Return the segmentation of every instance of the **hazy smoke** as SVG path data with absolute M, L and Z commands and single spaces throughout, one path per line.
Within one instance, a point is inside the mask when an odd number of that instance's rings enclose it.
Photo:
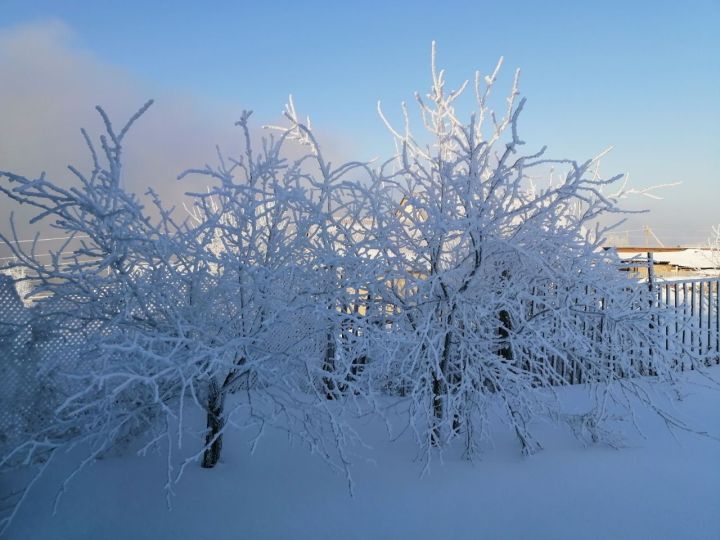
M 147 99 L 154 98 L 156 103 L 135 126 L 125 145 L 124 184 L 127 189 L 142 194 L 151 186 L 159 192 L 167 206 L 177 205 L 183 198 L 183 192 L 203 190 L 202 180 L 177 182 L 176 176 L 185 169 L 215 162 L 215 145 L 220 145 L 228 154 L 237 155 L 240 149 L 240 132 L 233 125 L 243 107 L 251 108 L 249 104 L 234 104 L 222 116 L 216 103 L 213 109 L 188 96 L 167 88 L 158 92 L 121 69 L 109 65 L 80 46 L 71 28 L 58 20 L 0 30 L 0 72 L 2 76 L 0 87 L 0 169 L 34 177 L 45 171 L 55 182 L 68 185 L 73 179 L 66 167 L 70 163 L 85 171 L 90 165 L 89 155 L 80 134 L 80 128 L 84 126 L 93 137 L 103 132 L 102 122 L 94 108 L 99 104 L 108 112 L 116 127 L 120 127 Z M 0 231 L 7 234 L 10 211 L 15 212 L 18 224 L 26 223 L 32 211 L 0 196 Z M 28 239 L 35 233 L 24 224 L 18 235 Z M 58 236 L 46 227 L 40 229 L 42 236 Z M 0 248 L 0 257 L 7 256 L 6 250 Z

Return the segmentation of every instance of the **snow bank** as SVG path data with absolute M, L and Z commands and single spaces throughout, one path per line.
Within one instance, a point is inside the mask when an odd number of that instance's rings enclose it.
M 422 464 L 411 460 L 417 451 L 412 438 L 404 433 L 393 443 L 376 424 L 358 427 L 374 449 L 360 449 L 354 470 L 357 491 L 352 499 L 343 478 L 335 475 L 318 459 L 297 446 L 292 446 L 280 432 L 267 433 L 254 455 L 228 451 L 217 469 L 207 470 L 192 466 L 180 484 L 169 513 L 163 492 L 164 467 L 161 456 L 110 458 L 98 462 L 73 482 L 60 502 L 57 515 L 51 517 L 52 499 L 73 458 L 67 456 L 37 485 L 6 536 L 12 539 L 223 539 L 302 539 L 455 538 L 720 539 L 720 442 L 685 432 L 671 434 L 658 417 L 649 413 L 637 415 L 645 439 L 628 425 L 624 429 L 625 448 L 618 450 L 605 446 L 582 447 L 573 437 L 556 426 L 541 426 L 538 432 L 546 450 L 530 458 L 522 458 L 516 438 L 500 425 L 493 427 L 495 444 L 474 464 L 462 460 L 458 451 L 450 450 L 421 478 Z M 678 417 L 720 436 L 720 391 L 694 372 L 683 376 L 683 399 L 674 404 Z M 579 408 L 586 399 L 586 387 L 561 388 L 560 397 L 569 411 Z M 247 443 L 249 435 L 231 431 L 225 444 L 238 448 Z M 720 384 L 720 367 L 709 370 L 715 385 Z

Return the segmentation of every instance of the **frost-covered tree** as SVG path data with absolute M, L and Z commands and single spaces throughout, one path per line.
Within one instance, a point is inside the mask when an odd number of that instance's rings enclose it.
M 281 135 L 264 139 L 261 150 L 254 149 L 246 111 L 238 123 L 243 133 L 243 156 L 231 160 L 220 154 L 218 166 L 186 171 L 181 177 L 198 173 L 213 183 L 206 192 L 193 194 L 195 201 L 191 211 L 201 237 L 210 239 L 194 257 L 207 259 L 207 251 L 212 252 L 212 268 L 234 308 L 224 314 L 234 340 L 240 340 L 232 362 L 210 378 L 207 445 L 203 466 L 212 466 L 217 461 L 225 415 L 223 403 L 227 395 L 243 387 L 252 391 L 253 399 L 243 403 L 251 417 L 265 419 L 283 416 L 283 424 L 299 423 L 302 427 L 299 431 L 316 450 L 325 445 L 319 418 L 333 419 L 337 406 L 321 407 L 317 402 L 329 398 L 337 399 L 350 386 L 354 387 L 353 363 L 363 355 L 362 325 L 364 320 L 355 309 L 358 286 L 349 280 L 362 274 L 356 271 L 360 247 L 353 234 L 360 220 L 364 189 L 359 183 L 346 181 L 342 178 L 365 165 L 351 162 L 335 170 L 325 159 L 312 131 L 298 120 L 291 100 L 286 112 L 288 127 L 275 127 Z M 285 147 L 294 142 L 310 148 L 310 152 L 296 159 L 287 159 Z M 342 438 L 339 430 L 329 441 Z
M 318 335 L 324 335 L 322 366 L 324 373 L 323 382 L 328 399 L 337 399 L 354 379 L 366 356 L 366 327 L 372 319 L 365 312 L 369 290 L 378 270 L 372 256 L 375 203 L 372 199 L 377 175 L 366 163 L 355 161 L 344 162 L 337 166 L 326 159 L 317 139 L 307 123 L 300 121 L 291 96 L 284 115 L 289 124 L 287 127 L 270 126 L 304 149 L 305 155 L 294 162 L 292 168 L 298 176 L 298 183 L 305 194 L 305 206 L 297 225 L 302 230 L 305 241 L 303 252 L 305 265 L 309 269 L 316 311 L 313 315 Z
M 262 152 L 253 153 L 245 114 L 240 122 L 247 144 L 244 158 L 200 171 L 217 181 L 209 191 L 191 194 L 190 217 L 179 222 L 152 191 L 148 192 L 154 211 L 148 212 L 138 197 L 122 189 L 122 143 L 131 126 L 151 106 L 149 102 L 118 132 L 100 107 L 107 134 L 100 137 L 99 151 L 83 130 L 94 167 L 88 174 L 70 166 L 77 184 L 67 188 L 42 176 L 34 180 L 11 172 L 0 172 L 0 193 L 39 210 L 34 222 L 45 220 L 68 239 L 44 262 L 34 245 L 26 250 L 16 237 L 3 239 L 34 286 L 30 300 L 36 303 L 21 326 L 49 328 L 50 335 L 43 338 L 52 354 L 14 383 L 17 391 L 38 388 L 35 379 L 39 373 L 54 372 L 50 390 L 40 397 L 53 413 L 28 428 L 24 437 L 3 438 L 0 465 L 3 471 L 19 466 L 36 465 L 40 475 L 57 451 L 81 445 L 88 450 L 75 473 L 108 452 L 141 440 L 141 452 L 160 446 L 167 452 L 167 493 L 189 463 L 202 458 L 202 466 L 213 467 L 219 460 L 226 426 L 256 429 L 258 438 L 268 422 L 288 430 L 339 470 L 348 472 L 344 446 L 353 436 L 341 416 L 342 404 L 326 402 L 328 371 L 322 366 L 327 341 L 325 330 L 317 337 L 318 312 L 327 319 L 326 290 L 318 290 L 310 228 L 317 228 L 316 203 L 298 183 L 309 177 L 302 170 L 302 159 L 288 167 L 280 151 L 291 130 L 278 139 L 265 140 Z M 194 405 L 205 414 L 207 426 L 198 449 L 178 465 L 174 457 L 187 436 L 198 431 L 185 417 Z M 22 337 L 16 333 L 1 342 L 11 348 Z M 229 407 L 225 403 L 231 393 L 235 399 Z
M 720 269 L 720 224 L 712 227 L 712 234 L 708 241 L 708 245 L 710 252 L 710 260 L 713 265 L 714 269 Z
M 153 220 L 137 197 L 122 189 L 122 143 L 130 127 L 150 105 L 150 101 L 119 131 L 115 130 L 105 112 L 98 108 L 107 129 L 97 147 L 83 130 L 93 164 L 89 173 L 70 166 L 76 184 L 67 188 L 42 176 L 34 180 L 9 172 L 0 172 L 0 191 L 11 199 L 38 209 L 33 222 L 46 221 L 66 239 L 46 262 L 33 244 L 28 250 L 15 238 L 3 238 L 27 277 L 34 282 L 28 325 L 44 331 L 31 340 L 41 356 L 28 356 L 38 367 L 16 384 L 32 388 L 38 387 L 34 378 L 51 373 L 50 389 L 41 396 L 53 413 L 32 427 L 25 439 L 3 448 L 0 464 L 3 469 L 19 464 L 41 464 L 41 472 L 58 450 L 83 444 L 89 450 L 79 469 L 114 448 L 144 433 L 154 442 L 174 438 L 172 426 L 182 426 L 183 399 L 193 396 L 203 367 L 216 351 L 205 352 L 202 340 L 213 310 L 201 307 L 213 289 L 213 277 L 204 259 L 189 259 L 185 255 L 196 240 L 192 230 L 177 222 L 162 208 L 156 195 L 149 193 L 157 215 Z
M 610 392 L 610 382 L 649 373 L 671 380 L 674 359 L 681 349 L 664 350 L 665 332 L 656 322 L 669 314 L 656 303 L 653 290 L 634 286 L 618 269 L 616 257 L 600 249 L 606 229 L 597 225 L 597 218 L 619 213 L 618 201 L 629 193 L 618 176 L 607 179 L 598 176 L 597 158 L 583 162 L 545 158 L 545 149 L 523 154 L 518 122 L 526 99 L 519 99 L 517 73 L 502 116 L 497 116 L 487 104 L 501 64 L 487 77 L 475 76 L 476 109 L 467 122 L 461 121 L 455 107 L 468 82 L 455 91 L 447 91 L 443 72 L 436 69 L 433 49 L 431 93 L 416 98 L 425 133 L 415 137 L 408 112 L 404 107 L 404 130 L 397 130 L 386 122 L 397 143 L 398 155 L 383 171 L 387 245 L 380 249 L 388 274 L 387 301 L 396 306 L 391 328 L 382 339 L 392 348 L 392 360 L 386 358 L 387 376 L 406 392 L 410 420 L 422 449 L 442 445 L 463 432 L 468 454 L 483 436 L 491 410 L 497 406 L 518 436 L 526 453 L 539 448 L 529 425 L 536 416 L 545 415 L 554 407 L 540 388 L 576 381 L 602 385 L 600 405 Z M 581 421 L 587 426 L 603 413 L 601 405 Z

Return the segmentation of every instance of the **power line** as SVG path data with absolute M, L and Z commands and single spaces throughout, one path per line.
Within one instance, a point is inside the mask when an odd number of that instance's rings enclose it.
M 72 254 L 76 252 L 70 251 L 65 251 L 67 252 L 62 252 L 57 254 L 49 253 L 45 253 L 37 254 L 34 256 L 41 257 L 51 257 L 55 255 L 59 256 L 63 255 Z M 0 257 L 0 260 L 15 260 L 19 258 L 15 256 L 10 256 L 8 257 Z M 89 260 L 91 259 L 86 259 Z
M 60 240 L 64 240 L 82 238 L 89 238 L 89 235 L 78 235 L 71 238 L 66 237 L 44 238 L 32 239 L 20 240 L 16 240 L 9 243 L 15 244 L 26 243 L 43 242 Z

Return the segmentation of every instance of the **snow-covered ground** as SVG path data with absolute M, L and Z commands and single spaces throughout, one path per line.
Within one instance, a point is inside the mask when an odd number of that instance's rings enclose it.
M 171 512 L 167 511 L 163 490 L 165 470 L 161 456 L 110 458 L 98 462 L 70 484 L 55 516 L 51 516 L 52 497 L 72 457 L 58 463 L 34 489 L 6 536 L 13 539 L 195 539 L 398 539 L 521 538 L 580 539 L 720 539 L 720 442 L 686 432 L 670 433 L 658 418 L 643 412 L 636 419 L 646 438 L 624 424 L 625 447 L 619 450 L 604 446 L 584 447 L 563 429 L 549 425 L 539 428 L 545 450 L 529 458 L 522 457 L 514 437 L 499 425 L 494 432 L 495 443 L 474 464 L 461 460 L 459 448 L 447 451 L 423 478 L 410 436 L 402 435 L 393 443 L 374 423 L 360 428 L 372 448 L 358 451 L 375 462 L 358 459 L 353 471 L 357 491 L 351 499 L 345 481 L 302 447 L 290 446 L 281 432 L 268 433 L 253 456 L 245 452 L 247 440 L 241 433 L 231 433 L 226 440 L 224 460 L 213 471 L 192 466 L 177 488 Z M 677 416 L 720 437 L 720 390 L 696 374 L 686 374 L 682 400 L 676 403 Z M 572 408 L 582 400 L 583 387 L 563 389 L 560 397 Z M 715 384 L 720 383 L 720 367 L 709 370 Z

